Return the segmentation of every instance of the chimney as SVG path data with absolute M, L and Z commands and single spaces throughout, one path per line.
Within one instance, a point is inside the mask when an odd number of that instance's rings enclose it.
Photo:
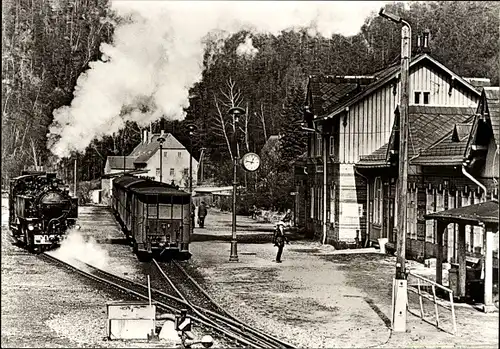
M 160 137 L 164 137 L 165 131 L 162 129 L 160 132 Z
M 145 130 L 142 130 L 142 140 L 141 138 L 142 144 L 146 144 L 147 140 L 147 129 L 143 129 Z
M 429 29 L 425 29 L 423 33 L 422 47 L 422 51 L 425 53 L 430 53 L 429 41 L 430 39 L 430 31 Z

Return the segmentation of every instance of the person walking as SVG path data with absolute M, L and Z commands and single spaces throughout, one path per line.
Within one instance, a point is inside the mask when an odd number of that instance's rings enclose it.
M 284 222 L 280 221 L 281 222 L 278 222 L 274 233 L 273 240 L 274 245 L 278 247 L 278 249 L 276 257 L 276 263 L 282 263 L 281 258 L 282 255 L 285 242 L 288 243 L 288 240 L 284 232 Z
M 200 228 L 204 228 L 204 224 L 205 218 L 207 215 L 207 210 L 208 212 L 206 205 L 204 201 L 202 201 L 198 209 L 198 223 Z

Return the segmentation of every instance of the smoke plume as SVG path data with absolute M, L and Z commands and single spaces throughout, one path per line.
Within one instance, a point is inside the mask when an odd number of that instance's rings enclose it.
M 103 249 L 92 237 L 84 237 L 77 229 L 73 229 L 68 232 L 67 239 L 63 240 L 60 247 L 52 253 L 57 257 L 65 261 L 78 260 L 94 266 L 101 269 L 105 267 L 109 258 L 108 252 Z
M 102 44 L 100 48 L 102 55 L 100 60 L 90 63 L 90 68 L 79 77 L 71 104 L 54 110 L 54 121 L 49 130 L 49 147 L 56 156 L 68 156 L 71 151 L 82 151 L 93 139 L 112 134 L 124 126 L 125 121 L 130 120 L 145 125 L 163 116 L 172 119 L 182 119 L 185 115 L 183 109 L 188 106 L 188 89 L 201 78 L 205 38 L 213 33 L 232 34 L 244 29 L 253 32 L 277 34 L 281 31 L 309 27 L 309 32 L 327 37 L 335 33 L 352 35 L 358 32 L 364 20 L 369 14 L 382 6 L 382 2 L 278 2 L 256 1 L 226 2 L 204 1 L 196 2 L 164 1 L 114 1 L 111 8 L 124 20 L 115 29 L 112 45 Z M 249 37 L 240 50 L 244 53 L 257 54 Z

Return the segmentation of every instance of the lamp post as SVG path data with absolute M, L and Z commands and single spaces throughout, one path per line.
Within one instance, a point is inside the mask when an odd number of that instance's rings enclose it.
M 189 191 L 192 195 L 192 189 L 193 191 L 192 184 L 192 179 L 193 181 L 192 174 L 192 150 L 193 152 L 192 143 L 192 138 L 197 128 L 195 125 L 191 124 L 187 126 L 189 136 L 190 146 L 190 154 L 189 173 Z
M 245 114 L 245 109 L 238 107 L 232 107 L 228 112 L 233 118 L 233 127 L 234 125 L 233 140 L 234 149 L 233 156 L 233 185 L 232 220 L 232 232 L 231 249 L 229 262 L 230 261 L 238 262 L 237 246 L 236 223 L 236 211 L 237 189 L 237 170 L 239 162 L 238 141 L 238 126 L 239 116 Z
M 395 277 L 393 280 L 393 302 L 392 325 L 394 331 L 399 332 L 406 332 L 407 284 L 405 268 L 405 252 L 407 223 L 406 219 L 407 213 L 407 189 L 408 167 L 408 150 L 407 146 L 408 132 L 409 87 L 409 65 L 411 54 L 411 28 L 410 24 L 398 16 L 388 13 L 382 8 L 379 13 L 380 16 L 398 24 L 402 24 L 401 37 L 401 72 L 400 103 L 399 107 L 400 117 L 400 128 L 399 132 L 400 136 L 399 147 L 399 174 L 398 189 L 399 195 L 398 210 L 397 214 L 398 220 L 397 228 L 396 269 Z
M 323 147 L 322 151 L 323 171 L 323 206 L 322 229 L 322 245 L 326 244 L 327 230 L 327 160 L 328 142 L 329 138 L 325 136 L 328 134 L 314 128 L 309 128 L 304 126 L 300 126 L 302 131 L 311 133 L 318 134 L 322 137 L 322 141 Z
M 160 145 L 160 182 L 162 182 L 162 162 L 163 154 L 162 150 L 163 150 L 162 146 L 165 139 L 164 137 L 160 136 L 158 139 L 158 141 Z

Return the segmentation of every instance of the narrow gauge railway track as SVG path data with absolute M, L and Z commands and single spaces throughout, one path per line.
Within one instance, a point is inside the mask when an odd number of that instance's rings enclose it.
M 236 331 L 239 335 L 244 336 L 250 341 L 258 343 L 260 348 L 294 348 L 294 346 L 249 325 L 243 322 L 230 314 L 212 298 L 186 270 L 176 261 L 172 261 L 168 266 L 164 264 L 160 265 L 154 258 L 153 262 L 179 298 L 183 300 L 192 314 L 211 322 L 215 325 L 226 327 L 231 331 Z M 166 273 L 163 269 L 168 269 Z
M 111 287 L 119 291 L 139 299 L 148 300 L 148 287 L 133 281 L 107 272 L 88 264 L 80 261 L 74 261 L 78 266 L 69 263 L 47 253 L 43 253 L 38 256 L 51 262 L 62 266 L 87 278 Z M 239 346 L 254 348 L 262 348 L 261 343 L 257 343 L 234 331 L 231 331 L 216 324 L 209 319 L 197 317 L 191 315 L 191 320 L 200 325 L 212 334 L 218 337 L 222 337 L 227 340 L 235 343 Z M 184 308 L 191 308 L 192 306 L 184 300 L 151 288 L 151 298 L 158 308 L 177 314 Z M 194 307 L 199 312 L 206 311 L 200 307 Z

